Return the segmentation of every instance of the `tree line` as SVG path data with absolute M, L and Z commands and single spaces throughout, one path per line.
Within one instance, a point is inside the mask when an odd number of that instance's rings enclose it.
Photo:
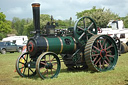
M 0 40 L 4 37 L 6 37 L 8 33 L 9 34 L 23 35 L 27 35 L 29 37 L 33 35 L 29 34 L 31 33 L 29 32 L 34 30 L 33 21 L 31 18 L 21 19 L 17 17 L 13 17 L 12 21 L 6 20 L 6 15 L 2 12 L 0 12 Z M 128 28 L 128 15 L 124 17 L 121 17 L 117 14 L 110 11 L 110 9 L 101 8 L 97 8 L 94 6 L 95 7 L 91 7 L 93 8 L 89 10 L 85 10 L 81 12 L 78 12 L 76 13 L 77 19 L 83 16 L 88 16 L 92 18 L 96 23 L 98 27 L 105 28 L 110 20 L 120 20 L 120 19 L 124 21 L 124 24 L 125 28 Z M 57 29 L 62 29 L 67 28 L 71 26 L 74 26 L 75 21 L 72 20 L 72 18 L 65 20 L 56 20 L 54 19 L 53 21 L 59 24 L 57 24 Z M 42 31 L 44 27 L 45 27 L 46 23 L 51 21 L 51 16 L 47 14 L 41 14 L 40 17 L 40 27 Z

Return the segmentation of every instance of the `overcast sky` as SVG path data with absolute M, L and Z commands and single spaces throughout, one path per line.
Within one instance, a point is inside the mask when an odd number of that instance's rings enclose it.
M 0 0 L 0 9 L 1 7 L 0 13 L 1 11 L 6 15 L 6 19 L 8 20 L 12 20 L 13 17 L 18 17 L 22 19 L 23 18 L 30 18 L 34 17 L 32 15 L 32 9 L 31 4 L 34 2 L 39 2 L 41 5 L 40 11 L 42 11 L 39 13 L 44 14 L 54 15 L 52 16 L 56 19 L 69 19 L 71 17 L 74 19 L 72 20 L 76 20 L 76 12 L 80 12 L 84 10 L 88 10 L 92 8 L 94 6 L 98 7 L 96 8 L 101 8 L 105 7 L 106 9 L 110 9 L 112 12 L 117 14 L 122 17 L 127 15 L 128 13 L 128 0 Z

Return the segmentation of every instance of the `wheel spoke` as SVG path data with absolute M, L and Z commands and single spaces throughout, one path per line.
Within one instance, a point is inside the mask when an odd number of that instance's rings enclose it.
M 98 39 L 96 42 L 98 48 L 99 48 Z
M 26 68 L 24 68 L 23 72 L 23 76 L 24 75 Z
M 26 63 L 24 63 L 19 61 L 19 63 L 24 64 Z
M 54 60 L 54 56 L 53 58 L 50 62 L 50 63 Z
M 110 62 L 109 58 L 106 56 L 104 57 L 106 58 L 108 62 Z
M 53 75 L 53 72 L 51 68 L 51 75 Z
M 85 34 L 83 31 L 82 35 L 78 38 L 80 40 Z
M 113 47 L 112 43 L 110 46 L 106 48 L 106 50 L 111 49 L 109 48 Z
M 106 51 L 107 53 L 111 53 L 113 51 Z
M 107 65 L 109 66 L 109 63 L 105 60 L 104 60 Z
M 106 56 L 114 58 L 115 55 L 108 55 Z
M 102 46 L 101 41 L 99 41 L 99 43 L 102 50 L 103 48 L 103 44 Z
M 89 39 L 87 35 L 86 36 L 87 42 L 88 40 Z
M 23 72 L 23 68 L 25 68 L 25 67 L 22 63 L 22 67 L 20 71 L 21 71 L 21 74 Z M 20 69 L 20 68 L 19 67 L 19 69 Z
M 47 78 L 48 76 L 48 68 L 47 70 Z
M 92 56 L 93 57 L 101 55 L 99 54 L 94 54 L 90 56 Z
M 78 28 L 83 31 L 85 30 L 83 29 L 79 26 L 76 27 Z
M 101 70 L 101 61 L 99 61 L 99 64 Z
M 49 61 L 51 64 L 50 56 L 49 54 Z
M 30 54 L 27 54 L 26 62 L 28 59 L 28 55 Z M 24 58 L 26 57 L 25 55 Z
M 89 30 L 90 28 L 93 24 L 92 22 L 87 29 Z
M 39 69 L 44 69 L 46 67 L 42 67 Z
M 96 53 L 98 52 L 92 49 L 92 52 Z
M 106 39 L 103 39 L 103 45 L 102 43 L 103 47 L 106 41 Z
M 28 77 L 29 75 L 29 67 L 28 69 Z
M 53 68 L 51 69 L 55 70 L 57 69 Z
M 23 56 L 22 58 L 27 62 L 27 61 Z
M 92 35 L 95 35 L 92 33 L 88 30 L 86 31 Z
M 96 62 L 95 65 L 101 60 L 101 56 Z
M 85 19 L 83 19 L 84 28 L 86 28 Z
M 21 69 L 26 68 L 23 66 L 20 68 L 18 69 Z
M 96 50 L 101 51 L 100 49 L 95 46 L 93 46 Z
M 48 65 L 47 64 L 41 61 L 40 63 L 44 65 Z
M 45 62 L 47 62 L 46 59 L 46 55 L 44 58 Z
M 93 61 L 94 63 L 95 61 L 98 57 L 97 55 Z
M 58 63 L 56 62 L 52 64 L 54 65 L 52 66 L 54 66 Z
M 104 64 L 104 60 L 103 63 L 102 68 L 105 67 Z
M 105 48 L 104 48 L 106 51 L 107 43 L 105 43 L 105 44 Z
M 34 73 L 32 69 L 30 67 L 29 70 L 33 73 Z
M 47 72 L 47 68 L 42 74 L 43 75 Z

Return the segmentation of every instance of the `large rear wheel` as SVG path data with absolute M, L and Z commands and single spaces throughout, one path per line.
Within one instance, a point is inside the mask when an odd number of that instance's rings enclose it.
M 118 52 L 117 47 L 115 42 L 110 36 L 106 35 L 96 35 L 92 37 L 88 40 L 88 41 L 85 47 L 85 57 L 86 63 L 88 66 L 90 70 L 96 71 L 100 71 L 100 72 L 114 69 L 115 66 L 117 62 L 118 58 Z

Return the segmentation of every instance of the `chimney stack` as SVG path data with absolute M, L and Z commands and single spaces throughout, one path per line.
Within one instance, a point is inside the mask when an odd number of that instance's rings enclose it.
M 34 3 L 32 4 L 33 14 L 33 19 L 34 27 L 36 32 L 36 36 L 40 36 L 40 4 L 38 3 Z

